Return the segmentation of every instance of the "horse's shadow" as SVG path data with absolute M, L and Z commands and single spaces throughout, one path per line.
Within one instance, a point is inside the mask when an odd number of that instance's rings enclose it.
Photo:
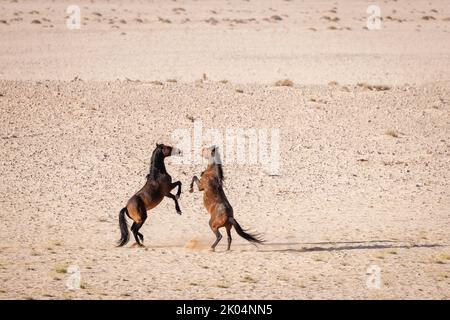
M 302 243 L 300 242 L 285 242 L 287 243 L 277 242 L 271 243 L 269 242 L 264 245 L 259 247 L 258 251 L 265 252 L 288 252 L 295 253 L 318 252 L 333 252 L 337 251 L 360 250 L 398 249 L 425 248 L 443 247 L 444 245 L 435 243 L 429 244 L 422 244 L 410 243 L 406 241 L 384 240 L 370 240 L 366 241 L 355 241 L 321 242 Z M 242 252 L 251 251 L 243 249 Z

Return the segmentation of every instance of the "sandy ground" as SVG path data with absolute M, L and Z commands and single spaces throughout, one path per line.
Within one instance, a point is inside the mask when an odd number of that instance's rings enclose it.
M 237 83 L 271 83 L 285 77 L 302 84 L 326 84 L 331 81 L 343 83 L 355 83 L 359 82 L 408 84 L 426 81 L 450 80 L 450 9 L 446 0 L 436 1 L 420 0 L 379 2 L 382 18 L 382 30 L 367 31 L 367 8 L 373 1 L 352 0 L 338 1 L 254 1 L 135 1 L 43 1 L 0 1 L 1 16 L 0 29 L 0 79 L 23 80 L 37 79 L 70 80 L 77 77 L 87 80 L 141 79 L 150 80 L 176 79 L 187 82 L 196 81 L 205 72 L 210 79 L 218 81 L 225 79 Z M 66 7 L 78 2 L 81 12 L 81 30 L 66 29 Z
M 83 23 L 80 31 L 65 28 L 66 2 L 20 1 L 0 1 L 0 180 L 0 298 L 5 299 L 219 299 L 302 299 L 349 298 L 374 299 L 450 299 L 450 99 L 450 9 L 445 1 L 381 1 L 383 29 L 374 31 L 365 30 L 368 1 L 207 1 L 121 2 L 79 1 Z M 178 216 L 169 198 L 151 212 L 142 230 L 147 248 L 114 248 L 119 236 L 117 216 L 127 199 L 144 184 L 151 152 L 156 142 L 172 143 L 171 135 L 176 128 L 193 129 L 193 119 L 202 120 L 204 129 L 255 128 L 281 130 L 281 174 L 270 175 L 258 165 L 225 165 L 225 190 L 240 224 L 263 234 L 268 243 L 256 249 L 235 234 L 231 252 L 225 252 L 225 238 L 214 254 L 207 249 L 215 238 L 208 226 L 200 192 L 186 192 L 192 175 L 202 172 L 204 164 L 182 165 L 167 160 L 169 173 L 184 184 L 180 204 L 184 215 Z M 380 270 L 380 288 L 367 285 L 373 270 Z M 275 81 L 286 78 L 293 80 L 293 87 L 274 87 Z M 69 289 L 78 269 L 81 275 L 81 288 Z

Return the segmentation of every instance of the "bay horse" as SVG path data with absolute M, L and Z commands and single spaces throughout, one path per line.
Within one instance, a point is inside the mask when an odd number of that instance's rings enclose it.
M 122 247 L 129 242 L 129 232 L 125 214 L 134 221 L 130 228 L 138 246 L 143 246 L 144 237 L 139 231 L 147 218 L 147 211 L 155 207 L 166 197 L 172 199 L 175 203 L 176 212 L 180 215 L 182 214 L 178 202 L 181 192 L 182 183 L 178 181 L 172 183 L 172 178 L 165 169 L 164 159 L 172 155 L 181 155 L 181 150 L 162 144 L 157 144 L 152 154 L 149 174 L 146 176 L 147 180 L 143 188 L 131 197 L 124 208 L 120 210 L 119 217 L 119 225 L 121 233 L 121 237 L 117 245 Z M 170 191 L 176 187 L 179 187 L 175 196 Z
M 238 234 L 249 242 L 260 244 L 264 242 L 258 235 L 247 233 L 239 224 L 234 217 L 233 209 L 226 196 L 223 189 L 223 182 L 224 178 L 222 166 L 217 146 L 212 146 L 208 148 L 204 147 L 201 151 L 201 156 L 208 160 L 208 165 L 205 171 L 201 175 L 200 180 L 196 175 L 192 179 L 189 192 L 193 193 L 193 186 L 195 181 L 199 191 L 204 191 L 203 196 L 204 206 L 211 216 L 209 224 L 216 238 L 210 249 L 214 252 L 217 245 L 222 238 L 219 228 L 225 227 L 228 238 L 228 244 L 227 251 L 230 250 L 232 240 L 231 231 L 233 226 Z

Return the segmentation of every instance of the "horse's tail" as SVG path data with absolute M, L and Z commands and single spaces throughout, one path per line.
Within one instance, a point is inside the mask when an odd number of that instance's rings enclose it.
M 255 234 L 251 234 L 246 232 L 247 231 L 242 229 L 242 228 L 236 220 L 232 217 L 231 218 L 230 216 L 229 221 L 234 227 L 239 236 L 240 236 L 248 241 L 252 243 L 256 243 L 261 244 L 266 241 L 262 239 L 259 235 Z
M 125 206 L 124 208 L 120 210 L 119 217 L 119 224 L 121 235 L 121 237 L 119 241 L 118 242 L 117 246 L 121 247 L 128 243 L 129 239 L 129 235 L 128 226 L 126 219 L 125 214 L 128 214 L 127 208 Z

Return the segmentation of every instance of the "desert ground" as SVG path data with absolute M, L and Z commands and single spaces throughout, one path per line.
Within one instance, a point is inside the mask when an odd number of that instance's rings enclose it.
M 446 0 L 426 1 L 380 1 L 381 30 L 367 29 L 369 0 L 303 1 L 98 1 L 0 1 L 0 218 L 0 299 L 450 299 L 450 8 Z M 176 214 L 173 201 L 167 198 L 151 212 L 142 230 L 146 247 L 114 247 L 120 236 L 117 213 L 145 182 L 154 143 L 175 144 L 172 133 L 178 129 L 193 130 L 195 121 L 201 121 L 204 129 L 214 128 L 222 133 L 231 128 L 278 129 L 280 133 L 280 172 L 273 175 L 256 163 L 226 163 L 224 187 L 240 225 L 264 236 L 266 244 L 255 247 L 233 233 L 232 249 L 227 253 L 225 236 L 215 252 L 208 251 L 214 239 L 200 192 L 188 193 L 191 177 L 205 169 L 206 163 L 181 164 L 170 158 L 165 161 L 170 175 L 184 184 L 180 202 L 183 215 Z M 81 29 L 67 29 L 68 5 L 80 5 Z M 380 282 L 373 286 L 374 269 Z

